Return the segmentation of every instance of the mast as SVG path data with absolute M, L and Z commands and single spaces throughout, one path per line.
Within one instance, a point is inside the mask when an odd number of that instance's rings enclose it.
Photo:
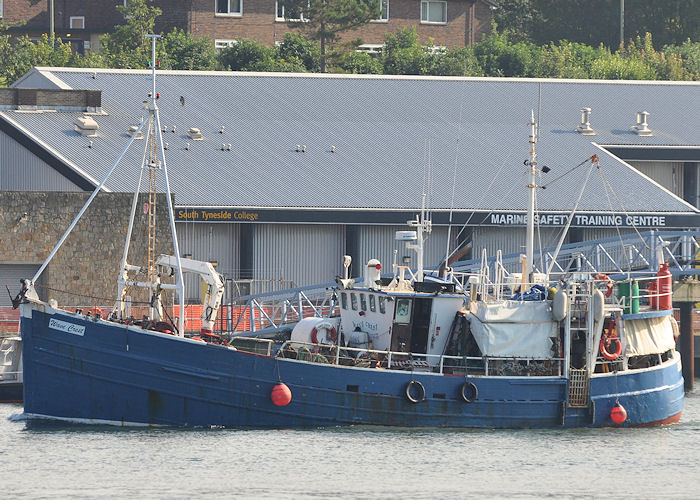
M 537 141 L 536 128 L 536 123 L 533 111 L 531 111 L 530 134 L 529 138 L 530 148 L 530 158 L 526 163 L 529 168 L 529 183 L 525 186 L 529 189 L 528 196 L 527 221 L 525 272 L 523 278 L 523 283 L 533 283 L 534 243 L 534 221 L 535 199 L 535 191 L 536 187 L 535 178 L 537 161 L 536 158 L 535 145 Z
M 181 259 L 175 224 L 174 211 L 164 150 L 164 144 L 162 136 L 162 131 L 157 100 L 159 96 L 156 92 L 156 39 L 161 38 L 160 35 L 151 34 L 144 37 L 152 39 L 152 56 L 151 60 L 152 74 L 152 84 L 151 99 L 149 109 L 153 119 L 153 126 L 156 135 L 155 148 L 158 150 L 153 152 L 159 156 L 164 177 L 167 205 L 173 243 L 173 251 L 177 263 L 176 282 L 174 287 L 177 291 L 179 302 L 178 332 L 180 336 L 184 336 L 184 327 L 185 323 L 184 308 L 185 295 Z M 161 288 L 171 288 L 170 286 L 157 284 Z

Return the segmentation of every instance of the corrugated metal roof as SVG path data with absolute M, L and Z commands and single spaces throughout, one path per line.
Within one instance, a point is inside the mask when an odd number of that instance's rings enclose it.
M 178 205 L 219 206 L 381 208 L 412 209 L 419 206 L 428 149 L 434 168 L 431 207 L 451 208 L 453 174 L 456 168 L 457 185 L 454 208 L 468 210 L 521 210 L 526 204 L 526 171 L 522 161 L 527 159 L 530 110 L 537 112 L 541 92 L 540 140 L 537 146 L 539 164 L 552 168 L 542 184 L 595 154 L 600 154 L 602 170 L 627 211 L 686 212 L 695 209 L 614 157 L 601 152 L 596 144 L 700 147 L 700 131 L 696 125 L 700 84 L 693 82 L 612 82 L 580 80 L 397 77 L 160 71 L 157 78 L 162 123 L 169 129 L 165 136 L 171 184 Z M 58 68 L 37 68 L 31 71 L 44 76 L 47 87 L 59 83 L 72 89 L 101 89 L 105 116 L 94 117 L 100 126 L 98 138 L 89 139 L 73 132 L 73 122 L 79 113 L 2 113 L 94 178 L 101 179 L 128 140 L 125 130 L 145 116 L 142 103 L 150 89 L 150 71 Z M 586 171 L 582 168 L 537 195 L 540 210 L 570 210 Z M 578 210 L 621 210 L 620 204 L 609 205 L 601 176 L 594 172 Z M 112 191 L 133 191 L 133 169 L 138 168 L 143 141 L 138 141 L 123 168 L 106 183 Z M 647 110 L 653 136 L 641 137 L 630 131 L 638 111 Z M 597 135 L 585 137 L 575 131 L 582 107 L 592 107 L 590 122 Z M 185 134 L 190 127 L 199 127 L 206 139 L 192 142 Z M 35 84 L 43 79 L 31 73 L 23 81 Z M 221 143 L 232 144 L 232 151 L 221 151 Z M 306 153 L 295 152 L 295 145 L 306 145 Z

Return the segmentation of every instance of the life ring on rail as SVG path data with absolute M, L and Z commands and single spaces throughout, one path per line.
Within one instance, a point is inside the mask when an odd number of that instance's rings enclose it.
M 614 330 L 615 325 L 613 321 L 611 321 L 608 331 L 603 334 L 601 338 L 599 347 L 601 353 L 606 360 L 615 360 L 622 354 L 622 343 L 620 339 L 616 334 Z M 614 345 L 614 352 L 612 348 Z
M 338 339 L 337 331 L 333 324 L 329 322 L 321 322 L 314 327 L 311 331 L 311 339 L 312 343 L 316 344 L 321 343 L 323 344 L 336 343 Z M 322 335 L 319 341 L 319 335 L 322 331 Z
M 605 293 L 605 297 L 607 298 L 611 296 L 613 291 L 614 283 L 611 278 L 605 274 L 600 273 L 594 276 L 594 280 L 598 280 L 606 282 L 605 283 L 607 288 Z
M 408 400 L 412 403 L 417 403 L 423 401 L 425 398 L 426 393 L 423 384 L 416 380 L 412 380 L 406 385 L 405 394 Z
M 460 395 L 465 402 L 470 403 L 477 399 L 478 395 L 478 389 L 475 384 L 469 381 L 462 384 L 460 391 Z

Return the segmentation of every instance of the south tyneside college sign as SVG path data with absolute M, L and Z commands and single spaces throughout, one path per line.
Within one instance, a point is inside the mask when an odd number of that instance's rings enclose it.
M 404 225 L 408 220 L 416 218 L 417 210 L 353 209 L 289 208 L 201 207 L 180 207 L 175 210 L 176 220 L 180 222 L 213 223 L 285 223 L 368 224 L 387 224 Z M 606 213 L 576 212 L 573 217 L 571 226 L 591 228 L 612 227 L 632 227 L 657 229 L 672 228 L 676 229 L 700 227 L 700 213 Z M 449 224 L 451 219 L 453 225 L 504 227 L 526 226 L 526 213 L 518 212 L 456 211 L 450 217 L 449 211 L 436 211 L 430 212 L 434 225 L 443 226 Z M 535 218 L 535 224 L 544 227 L 561 227 L 566 225 L 569 213 L 539 213 Z

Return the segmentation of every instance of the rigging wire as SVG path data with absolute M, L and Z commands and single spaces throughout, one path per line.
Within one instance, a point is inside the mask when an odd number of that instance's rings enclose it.
M 457 169 L 458 163 L 460 143 L 462 128 L 462 124 L 463 102 L 460 105 L 460 111 L 458 125 L 458 132 L 455 149 L 455 153 L 453 171 L 453 180 L 449 216 L 447 233 L 446 246 L 444 265 L 447 266 L 449 262 L 451 241 L 450 242 L 451 232 L 451 228 L 453 221 L 454 206 L 455 202 Z M 455 245 L 456 248 L 459 245 Z

